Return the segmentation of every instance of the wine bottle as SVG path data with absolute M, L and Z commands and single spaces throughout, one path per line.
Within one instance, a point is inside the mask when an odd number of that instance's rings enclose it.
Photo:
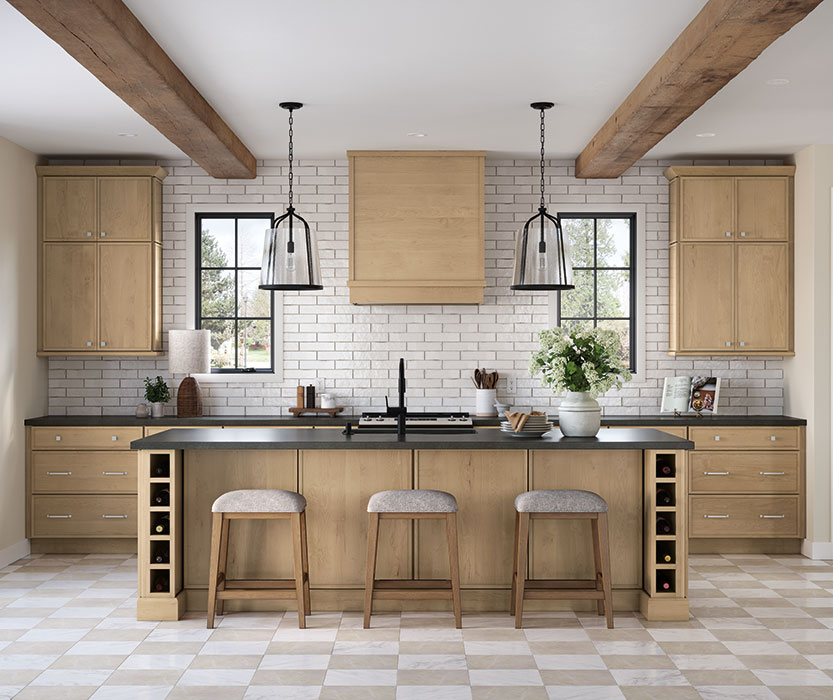
M 154 563 L 159 564 L 165 564 L 169 563 L 169 555 L 168 551 L 164 550 L 158 550 L 154 557 Z
M 154 499 L 154 504 L 157 506 L 168 506 L 170 502 L 170 492 L 168 488 L 164 488 L 156 492 Z
M 657 590 L 663 592 L 672 592 L 674 588 L 672 575 L 666 571 L 657 571 Z
M 656 491 L 656 504 L 659 506 L 669 506 L 673 505 L 674 501 L 673 495 L 667 489 L 659 487 Z
M 657 466 L 658 475 L 661 477 L 674 477 L 674 471 L 673 466 L 667 463 L 662 463 Z
M 673 526 L 671 522 L 666 518 L 660 515 L 658 515 L 656 519 L 656 531 L 658 535 L 668 535 L 673 534 Z
M 153 465 L 151 469 L 151 476 L 154 478 L 168 478 L 168 465 L 160 462 Z
M 154 581 L 153 587 L 155 592 L 167 592 L 169 588 L 169 581 L 167 576 L 158 576 Z
M 663 562 L 666 563 L 673 563 L 673 557 L 669 554 L 665 554 L 662 558 Z
M 155 534 L 160 535 L 168 535 L 170 531 L 170 525 L 169 516 L 166 515 L 156 521 L 154 528 Z

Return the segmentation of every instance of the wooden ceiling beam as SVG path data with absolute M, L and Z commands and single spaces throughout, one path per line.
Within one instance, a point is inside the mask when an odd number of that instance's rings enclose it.
M 215 178 L 253 178 L 256 174 L 256 158 L 191 83 L 121 0 L 7 0 L 19 11 L 167 138 Z
M 592 139 L 575 161 L 576 178 L 617 178 L 743 70 L 766 48 L 814 9 L 823 0 L 709 0 L 701 10 Z

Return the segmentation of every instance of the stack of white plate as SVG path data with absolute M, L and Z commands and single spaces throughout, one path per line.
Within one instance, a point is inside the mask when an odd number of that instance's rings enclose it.
M 515 437 L 520 437 L 533 438 L 542 436 L 553 428 L 553 423 L 549 421 L 548 417 L 543 415 L 533 415 L 528 417 L 521 431 L 516 432 L 509 421 L 501 421 L 501 431 L 509 434 Z

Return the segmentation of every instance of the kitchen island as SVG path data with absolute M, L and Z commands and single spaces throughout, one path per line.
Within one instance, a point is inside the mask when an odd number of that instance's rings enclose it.
M 566 438 L 556 429 L 540 439 L 523 439 L 485 428 L 469 434 L 343 435 L 340 430 L 262 428 L 218 429 L 174 429 L 132 441 L 131 447 L 139 452 L 139 581 L 138 620 L 177 620 L 185 610 L 205 610 L 212 500 L 226 491 L 245 488 L 274 488 L 299 491 L 306 497 L 313 611 L 362 609 L 367 501 L 372 492 L 388 489 L 431 488 L 452 492 L 458 499 L 461 576 L 464 612 L 509 610 L 515 495 L 530 489 L 578 488 L 598 492 L 609 504 L 614 605 L 617 610 L 639 610 L 650 619 L 688 619 L 685 454 L 695 443 L 654 429 L 602 430 L 596 438 Z M 392 522 L 380 536 L 379 575 L 383 578 L 447 578 L 443 530 L 438 522 Z M 589 529 L 574 521 L 535 522 L 531 531 L 529 566 L 533 578 L 592 578 L 593 560 Z M 289 577 L 291 569 L 291 550 L 286 521 L 235 522 L 229 542 L 230 577 L 252 579 Z M 290 601 L 228 603 L 230 610 L 292 606 Z M 446 605 L 445 601 L 408 601 L 405 605 L 433 609 Z M 539 609 L 565 605 L 578 608 L 587 603 L 534 601 Z M 657 535 L 657 517 L 671 524 L 671 533 Z M 402 601 L 383 601 L 386 609 L 401 609 Z M 671 502 L 657 505 L 658 488 Z M 166 489 L 167 504 L 157 504 L 157 495 Z M 164 521 L 166 533 L 156 535 L 156 525 Z

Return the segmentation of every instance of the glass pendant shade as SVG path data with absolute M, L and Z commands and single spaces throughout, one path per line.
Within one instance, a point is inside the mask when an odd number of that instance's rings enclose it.
M 273 228 L 266 231 L 259 288 L 269 290 L 322 290 L 320 266 L 316 238 L 305 220 L 290 206 L 285 214 L 276 220 Z
M 516 236 L 513 275 L 511 289 L 516 290 L 566 290 L 574 288 L 572 267 L 568 243 L 565 239 L 559 221 L 548 214 L 544 207 L 540 207 L 538 213 L 527 221 Z

